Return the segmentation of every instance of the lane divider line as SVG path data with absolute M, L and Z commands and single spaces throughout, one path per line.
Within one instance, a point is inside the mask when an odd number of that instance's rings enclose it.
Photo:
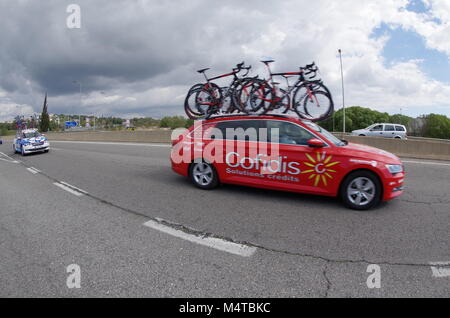
M 250 257 L 256 252 L 257 248 L 255 247 L 249 246 L 242 244 L 231 242 L 223 239 L 212 237 L 203 237 L 199 235 L 191 234 L 186 232 L 169 226 L 153 220 L 144 223 L 144 226 L 151 228 L 170 235 L 194 243 L 205 246 L 236 255 L 244 257 Z
M 41 171 L 33 167 L 30 167 L 26 169 L 33 174 L 37 174 L 42 172 Z
M 60 181 L 60 183 L 72 189 L 84 194 L 88 194 L 89 193 L 79 188 L 67 183 L 63 181 Z
M 80 197 L 88 193 L 84 191 L 82 192 L 81 192 L 77 190 L 71 186 L 66 185 L 59 182 L 55 182 L 54 185 L 72 194 L 78 197 Z
M 3 158 L 0 158 L 0 160 L 13 163 L 18 163 L 20 162 L 2 152 L 0 152 L 0 154 L 9 159 L 11 160 L 7 160 Z
M 432 276 L 436 278 L 439 278 L 450 277 L 450 261 L 448 262 L 430 262 L 429 264 L 435 266 L 431 266 Z

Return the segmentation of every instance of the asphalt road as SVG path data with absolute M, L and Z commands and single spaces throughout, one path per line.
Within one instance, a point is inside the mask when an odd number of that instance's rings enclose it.
M 404 195 L 371 211 L 361 212 L 345 209 L 337 199 L 233 186 L 223 186 L 213 191 L 202 191 L 192 186 L 189 181 L 171 171 L 169 163 L 169 149 L 167 145 L 53 142 L 51 153 L 23 156 L 12 154 L 10 142 L 0 146 L 0 297 L 24 296 L 111 297 L 343 297 L 449 297 L 450 250 L 449 246 L 450 220 L 450 163 L 405 159 L 407 191 Z M 238 255 L 197 242 L 206 238 L 251 249 L 250 255 Z M 68 289 L 66 282 L 69 275 L 66 270 L 70 264 L 78 264 L 81 270 L 81 288 Z M 379 265 L 381 272 L 381 288 L 368 288 L 366 281 L 370 274 L 367 270 L 370 263 Z M 180 233 L 180 237 L 143 225 L 149 221 Z

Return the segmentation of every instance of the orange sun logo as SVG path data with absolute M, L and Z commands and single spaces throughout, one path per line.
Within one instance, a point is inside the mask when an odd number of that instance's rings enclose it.
M 331 180 L 334 177 L 329 173 L 336 173 L 336 171 L 329 168 L 341 163 L 337 161 L 333 162 L 330 162 L 332 158 L 331 154 L 328 158 L 325 151 L 321 155 L 318 151 L 317 156 L 317 161 L 312 156 L 307 153 L 306 154 L 310 162 L 303 162 L 306 166 L 313 168 L 308 170 L 303 171 L 302 174 L 312 173 L 310 174 L 309 179 L 315 178 L 314 182 L 314 186 L 318 186 L 322 181 L 325 186 L 329 185 L 328 184 L 327 178 Z

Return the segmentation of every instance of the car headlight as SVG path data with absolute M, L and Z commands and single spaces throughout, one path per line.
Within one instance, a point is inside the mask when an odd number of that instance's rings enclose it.
M 395 174 L 403 172 L 403 165 L 399 164 L 391 165 L 392 164 L 387 164 L 386 167 L 392 174 Z

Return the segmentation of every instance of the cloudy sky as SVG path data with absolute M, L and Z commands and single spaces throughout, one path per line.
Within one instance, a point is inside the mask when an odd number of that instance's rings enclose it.
M 343 56 L 346 106 L 359 105 L 382 111 L 407 114 L 413 116 L 434 112 L 450 116 L 450 0 L 376 0 L 369 1 L 347 0 L 281 0 L 277 1 L 203 0 L 85 0 L 0 0 L 0 121 L 10 119 L 20 113 L 25 115 L 40 112 L 45 92 L 49 94 L 50 113 L 76 113 L 126 117 L 143 116 L 161 117 L 167 114 L 183 114 L 183 102 L 187 89 L 193 84 L 203 79 L 194 70 L 211 66 L 210 76 L 228 71 L 241 60 L 253 66 L 253 74 L 267 75 L 259 60 L 263 57 L 272 57 L 277 61 L 272 68 L 277 71 L 295 71 L 297 67 L 314 61 L 319 65 L 324 82 L 331 89 L 337 108 L 342 106 L 339 59 L 336 51 L 342 48 Z M 81 10 L 81 28 L 68 28 L 68 4 L 78 4 Z

